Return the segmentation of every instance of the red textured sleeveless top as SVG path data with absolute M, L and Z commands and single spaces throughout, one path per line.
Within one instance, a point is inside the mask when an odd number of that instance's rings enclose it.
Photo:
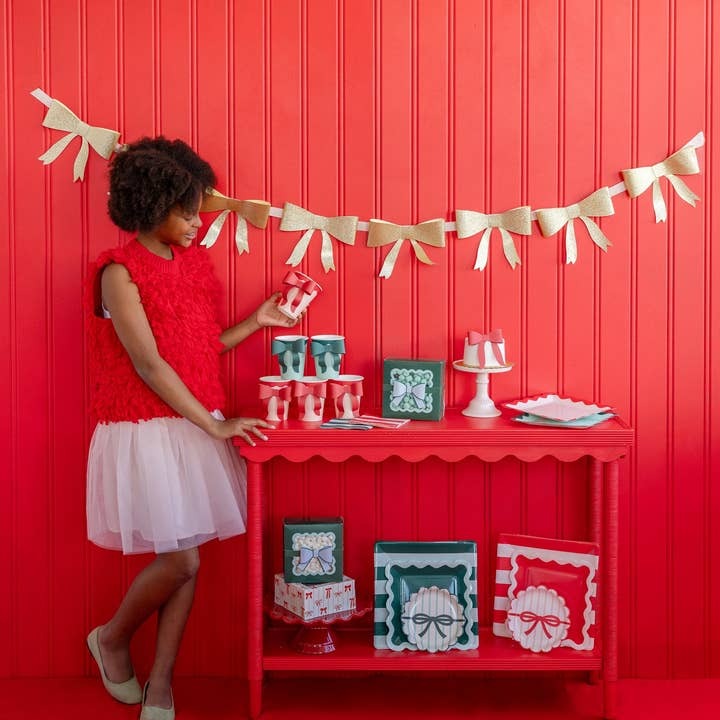
M 210 411 L 224 408 L 225 397 L 220 378 L 220 352 L 224 347 L 220 340 L 221 328 L 217 321 L 220 287 L 205 251 L 199 248 L 184 249 L 173 247 L 174 259 L 167 260 L 152 253 L 134 239 L 125 246 L 105 251 L 91 267 L 86 292 L 89 368 L 91 387 L 91 410 L 96 422 L 138 421 L 159 417 L 179 417 L 177 413 L 162 400 L 137 374 L 128 354 L 118 339 L 111 320 L 102 317 L 100 283 L 101 270 L 110 263 L 124 264 L 136 285 L 160 354 L 176 372 L 196 398 Z

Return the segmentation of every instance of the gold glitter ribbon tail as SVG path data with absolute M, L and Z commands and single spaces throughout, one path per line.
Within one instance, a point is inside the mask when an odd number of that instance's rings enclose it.
M 316 228 L 308 228 L 303 234 L 294 247 L 286 262 L 285 263 L 294 267 L 300 264 L 309 246 L 310 240 Z
M 384 261 L 378 277 L 385 278 L 389 278 L 392 274 L 399 252 L 403 242 L 403 238 L 399 238 L 395 243 L 387 255 Z

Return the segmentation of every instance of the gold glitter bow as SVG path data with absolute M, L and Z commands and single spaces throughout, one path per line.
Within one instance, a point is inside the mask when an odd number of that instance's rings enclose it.
M 437 247 L 445 247 L 444 223 L 442 219 L 434 219 L 414 225 L 397 225 L 383 220 L 371 219 L 369 223 L 368 247 L 378 247 L 392 243 L 395 243 L 386 257 L 378 277 L 390 278 L 401 246 L 405 239 L 409 240 L 419 261 L 428 264 L 434 264 L 429 258 L 419 243 L 423 243 Z
M 260 200 L 237 200 L 223 195 L 211 187 L 202 198 L 200 212 L 222 211 L 212 223 L 200 244 L 209 248 L 214 245 L 225 222 L 230 212 L 235 212 L 237 216 L 237 223 L 235 237 L 235 242 L 239 255 L 249 251 L 247 220 L 255 227 L 262 229 L 266 228 L 270 210 L 270 203 Z
M 596 191 L 580 202 L 563 208 L 542 209 L 536 211 L 537 219 L 543 235 L 547 237 L 556 233 L 566 224 L 566 264 L 575 263 L 577 258 L 577 246 L 573 222 L 574 218 L 580 218 L 587 228 L 591 238 L 596 245 L 605 252 L 612 244 L 602 232 L 595 222 L 587 216 L 608 216 L 614 214 L 614 209 L 609 191 L 606 186 Z
M 642 193 L 652 184 L 653 190 L 653 205 L 655 213 L 656 222 L 667 221 L 667 210 L 659 182 L 660 177 L 666 177 L 681 198 L 694 207 L 696 202 L 699 198 L 677 175 L 695 174 L 699 173 L 699 167 L 696 152 L 694 147 L 685 146 L 661 162 L 651 166 L 630 169 L 621 171 L 629 196 L 633 198 Z
M 494 214 L 486 214 L 474 211 L 456 210 L 456 229 L 458 238 L 467 238 L 480 232 L 485 231 L 478 246 L 474 269 L 483 270 L 487 264 L 489 252 L 489 241 L 493 228 L 498 228 L 502 237 L 504 254 L 512 269 L 521 262 L 509 231 L 523 235 L 531 235 L 531 210 L 529 206 L 522 206 L 502 213 Z
M 296 266 L 301 262 L 308 248 L 312 236 L 315 230 L 320 230 L 322 236 L 321 261 L 325 272 L 335 269 L 331 236 L 346 244 L 354 245 L 358 219 L 354 216 L 347 216 L 327 217 L 320 215 L 316 215 L 299 206 L 289 203 L 285 203 L 279 229 L 287 231 L 306 230 L 296 245 L 285 264 Z
M 109 159 L 116 147 L 120 134 L 116 131 L 89 125 L 81 120 L 68 108 L 62 103 L 53 98 L 41 125 L 49 128 L 68 132 L 65 136 L 55 143 L 43 154 L 38 158 L 45 164 L 50 164 L 61 154 L 75 137 L 81 137 L 81 146 L 75 159 L 73 168 L 74 180 L 83 179 L 89 153 L 89 145 L 105 159 Z

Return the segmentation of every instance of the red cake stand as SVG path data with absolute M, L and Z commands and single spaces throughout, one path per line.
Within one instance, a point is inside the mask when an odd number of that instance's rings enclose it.
M 370 611 L 370 607 L 361 608 L 330 614 L 310 620 L 305 620 L 299 616 L 274 603 L 270 603 L 266 609 L 271 618 L 280 620 L 290 625 L 301 625 L 300 629 L 293 639 L 292 644 L 293 649 L 300 653 L 317 655 L 333 652 L 336 648 L 336 638 L 332 631 L 331 624 L 338 622 L 344 622 L 364 616 Z

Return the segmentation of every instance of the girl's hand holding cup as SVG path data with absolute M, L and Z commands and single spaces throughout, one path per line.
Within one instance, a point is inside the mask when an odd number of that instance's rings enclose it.
M 304 311 L 296 317 L 292 317 L 280 311 L 279 307 L 279 303 L 282 297 L 282 292 L 275 292 L 259 306 L 255 312 L 255 317 L 258 323 L 262 327 L 293 327 L 305 313 Z

